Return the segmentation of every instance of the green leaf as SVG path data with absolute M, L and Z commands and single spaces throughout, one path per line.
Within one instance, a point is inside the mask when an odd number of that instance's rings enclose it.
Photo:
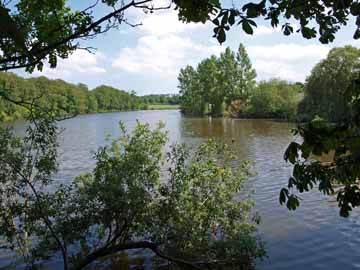
M 252 3 L 247 3 L 249 4 L 244 5 L 242 9 L 244 11 L 246 10 L 247 17 L 252 18 L 254 18 L 258 16 L 260 10 L 261 4 L 260 5 Z
M 284 154 L 284 160 L 287 161 L 288 161 L 293 164 L 295 163 L 298 156 L 298 150 L 300 145 L 299 144 L 295 142 L 291 142 L 287 149 L 286 150 Z
M 353 37 L 355 39 L 359 39 L 360 37 L 360 29 L 357 29 L 354 34 Z
M 296 209 L 299 205 L 299 201 L 297 197 L 294 195 L 290 195 L 288 198 L 287 204 L 287 208 L 290 210 L 296 210 Z
M 220 24 L 219 20 L 217 19 L 219 18 L 215 18 L 212 22 L 216 25 L 219 26 Z
M 303 36 L 304 37 L 308 39 L 315 38 L 316 36 L 316 30 L 313 28 L 306 27 L 302 27 L 301 30 L 301 32 Z
M 226 41 L 226 34 L 224 28 L 220 28 L 217 34 L 217 39 L 219 42 L 221 44 Z
M 248 35 L 252 35 L 253 34 L 253 30 L 249 22 L 250 21 L 244 20 L 242 22 L 242 27 L 245 33 L 250 34 Z
M 293 27 L 289 25 L 285 25 L 283 28 L 283 31 L 284 35 L 288 36 L 293 33 Z
M 247 11 L 247 17 L 252 18 L 256 18 L 258 14 L 257 8 L 253 6 L 252 6 L 248 8 Z
M 229 17 L 228 21 L 231 26 L 235 24 L 235 16 L 234 12 L 231 12 Z
M 229 12 L 225 12 L 222 18 L 221 22 L 221 26 L 225 26 L 227 24 L 228 20 Z

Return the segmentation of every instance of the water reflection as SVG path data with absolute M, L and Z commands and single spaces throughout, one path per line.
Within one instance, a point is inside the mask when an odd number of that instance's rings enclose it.
M 195 145 L 209 138 L 215 138 L 230 144 L 239 158 L 239 162 L 246 159 L 255 160 L 254 169 L 258 174 L 248 182 L 247 189 L 255 189 L 256 210 L 260 213 L 262 220 L 260 228 L 260 233 L 266 241 L 269 259 L 259 263 L 259 268 L 266 270 L 279 270 L 283 269 L 302 270 L 307 268 L 316 270 L 329 269 L 360 269 L 360 253 L 357 251 L 360 245 L 360 228 L 359 211 L 355 211 L 349 219 L 339 218 L 337 205 L 333 198 L 326 197 L 317 192 L 302 195 L 301 207 L 296 212 L 290 212 L 285 208 L 280 206 L 278 200 L 278 191 L 286 184 L 292 168 L 283 161 L 283 154 L 289 142 L 293 139 L 290 131 L 293 124 L 261 120 L 213 119 L 209 118 L 186 118 L 176 111 L 139 111 L 135 112 L 109 113 L 80 116 L 60 123 L 65 130 L 60 137 L 60 172 L 56 177 L 57 181 L 68 181 L 80 173 L 89 170 L 94 166 L 93 153 L 98 147 L 107 143 L 105 139 L 106 134 L 119 135 L 118 122 L 123 121 L 126 127 L 130 130 L 136 125 L 136 120 L 149 123 L 153 128 L 157 122 L 162 121 L 166 123 L 165 129 L 169 130 L 170 144 L 176 142 L 185 143 L 190 146 Z M 24 127 L 23 123 L 19 123 L 14 127 L 18 133 L 23 132 Z M 151 269 L 152 263 L 147 263 L 147 268 Z

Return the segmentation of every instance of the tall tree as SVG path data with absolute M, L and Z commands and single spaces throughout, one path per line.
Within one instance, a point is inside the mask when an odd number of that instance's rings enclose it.
M 191 66 L 187 66 L 183 69 L 181 69 L 178 77 L 179 83 L 179 87 L 181 98 L 180 97 L 181 106 L 182 110 L 187 114 L 194 115 L 202 115 L 205 111 L 205 102 L 203 96 L 202 88 L 200 86 L 198 75 L 197 71 Z
M 231 97 L 232 100 L 239 99 L 246 100 L 250 97 L 251 93 L 254 88 L 256 83 L 255 79 L 257 75 L 255 69 L 253 69 L 250 59 L 243 44 L 240 44 L 236 55 L 237 73 L 237 81 L 235 90 Z
M 223 110 L 222 107 L 225 95 L 224 94 L 224 89 L 220 88 L 219 81 L 221 78 L 219 72 L 218 58 L 215 56 L 211 56 L 211 57 L 203 60 L 198 64 L 197 69 L 198 76 L 199 80 L 200 90 L 203 96 L 204 101 L 210 109 L 210 113 L 215 116 L 222 115 Z
M 228 106 L 233 99 L 234 101 L 235 93 L 237 92 L 238 84 L 238 66 L 235 58 L 235 54 L 228 46 L 223 53 L 221 53 L 218 59 L 218 74 L 219 72 L 218 79 L 218 87 L 221 91 L 226 100 Z

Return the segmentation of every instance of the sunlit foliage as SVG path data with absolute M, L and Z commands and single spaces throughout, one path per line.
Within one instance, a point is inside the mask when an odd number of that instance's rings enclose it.
M 144 108 L 144 102 L 140 97 L 136 96 L 134 92 L 127 92 L 107 86 L 102 85 L 90 91 L 87 86 L 83 84 L 76 85 L 60 80 L 51 80 L 43 77 L 24 79 L 14 74 L 1 72 L 0 75 L 0 120 L 7 120 L 19 118 L 26 118 L 29 112 L 29 107 L 40 107 L 45 110 L 54 115 L 71 115 L 89 113 L 113 111 L 120 111 L 135 110 Z M 23 105 L 28 105 L 26 110 Z
M 313 69 L 305 84 L 305 97 L 299 107 L 299 113 L 302 120 L 310 120 L 317 116 L 333 122 L 341 121 L 349 117 L 352 112 L 345 94 L 351 82 L 354 73 L 359 71 L 360 65 L 360 49 L 350 46 L 346 46 L 339 48 L 335 48 L 330 51 L 327 58 L 318 63 Z
M 203 144 L 194 152 L 190 153 L 185 145 L 173 145 L 168 153 L 164 153 L 164 146 L 167 141 L 167 137 L 161 126 L 151 131 L 148 125 L 138 124 L 131 133 L 127 133 L 123 125 L 120 126 L 122 136 L 114 139 L 110 145 L 100 148 L 95 156 L 96 164 L 92 172 L 81 175 L 72 182 L 58 186 L 52 179 L 52 175 L 57 171 L 56 154 L 57 145 L 56 140 L 58 130 L 53 121 L 46 118 L 37 118 L 29 128 L 23 139 L 14 138 L 9 130 L 2 129 L 0 133 L 0 178 L 1 182 L 0 197 L 1 206 L 0 219 L 0 234 L 5 241 L 3 247 L 20 253 L 28 265 L 38 264 L 51 259 L 58 254 L 62 255 L 64 269 L 82 269 L 97 260 L 120 251 L 143 248 L 149 249 L 159 256 L 188 268 L 201 269 L 196 262 L 235 261 L 245 257 L 252 259 L 265 255 L 262 244 L 254 235 L 257 219 L 253 219 L 250 213 L 252 202 L 248 198 L 241 199 L 236 197 L 249 173 L 249 163 L 244 163 L 237 168 L 232 169 L 226 165 L 234 158 L 227 147 L 219 145 L 212 141 Z
M 228 48 L 218 57 L 214 56 L 203 60 L 197 65 L 196 69 L 190 66 L 180 70 L 180 73 L 178 77 L 179 83 L 181 105 L 185 114 L 202 115 L 208 113 L 215 116 L 223 115 L 227 106 L 234 100 L 239 99 L 247 101 L 255 85 L 256 71 L 252 68 L 250 60 L 243 45 L 241 43 L 236 54 Z
M 233 117 L 266 118 L 273 118 L 294 119 L 296 114 L 298 102 L 302 99 L 302 87 L 296 84 L 274 79 L 267 81 L 262 81 L 256 84 L 256 72 L 252 65 L 249 57 L 244 46 L 241 43 L 236 54 L 228 48 L 218 57 L 213 56 L 203 60 L 199 63 L 196 69 L 190 66 L 181 69 L 178 77 L 179 83 L 181 107 L 184 113 L 190 115 L 202 115 L 209 114 L 214 116 L 229 115 Z

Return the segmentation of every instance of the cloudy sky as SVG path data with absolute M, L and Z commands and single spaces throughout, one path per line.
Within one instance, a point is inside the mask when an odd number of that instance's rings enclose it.
M 220 46 L 212 36 L 213 25 L 209 24 L 185 24 L 178 21 L 176 11 L 172 10 L 161 11 L 153 14 L 146 14 L 140 10 L 130 10 L 126 15 L 132 23 L 141 23 L 143 25 L 135 28 L 125 25 L 117 30 L 113 30 L 85 44 L 97 48 L 95 53 L 91 54 L 83 50 L 79 50 L 72 54 L 68 59 L 60 61 L 56 69 L 44 68 L 43 73 L 35 72 L 29 76 L 37 76 L 44 75 L 50 78 L 59 78 L 74 83 L 85 83 L 91 88 L 104 84 L 110 85 L 125 90 L 134 90 L 140 95 L 152 93 L 177 93 L 177 76 L 180 69 L 187 65 L 195 65 L 201 60 L 213 54 L 219 55 L 227 46 L 236 51 L 240 42 L 244 44 L 258 75 L 257 80 L 269 79 L 275 77 L 293 81 L 305 81 L 315 63 L 326 57 L 329 50 L 333 47 L 351 44 L 356 46 L 360 44 L 352 39 L 354 24 L 350 24 L 339 32 L 334 43 L 329 45 L 323 45 L 317 40 L 306 40 L 297 34 L 287 37 L 283 36 L 277 29 L 272 29 L 267 21 L 257 21 L 258 25 L 254 35 L 250 36 L 245 34 L 240 27 L 234 27 L 228 34 L 227 41 Z M 73 7 L 80 8 L 77 4 L 72 0 Z M 99 14 L 105 10 L 98 10 Z M 19 74 L 24 75 L 20 70 Z

